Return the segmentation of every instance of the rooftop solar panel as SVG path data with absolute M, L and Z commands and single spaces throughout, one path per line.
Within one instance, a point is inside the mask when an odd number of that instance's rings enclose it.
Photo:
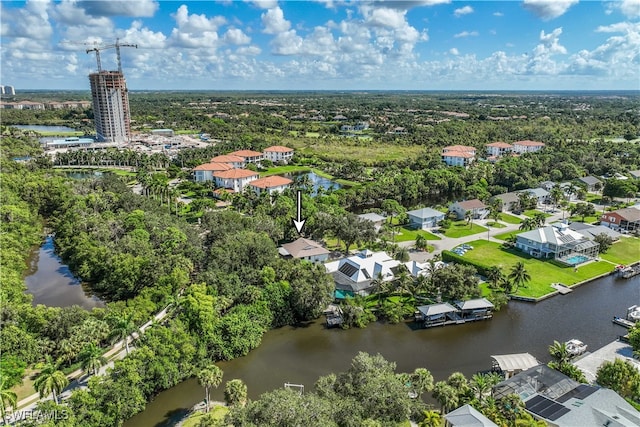
M 339 271 L 349 277 L 351 277 L 357 270 L 358 272 L 358 268 L 348 263 L 344 263 L 339 269 L 338 271 Z
M 569 409 L 541 395 L 537 395 L 526 402 L 526 409 L 531 412 L 545 419 L 553 421 L 559 418 L 570 411 Z
M 596 391 L 597 389 L 594 387 L 582 384 L 577 387 L 564 394 L 555 400 L 558 402 L 564 403 L 572 398 L 581 399 L 585 398 Z

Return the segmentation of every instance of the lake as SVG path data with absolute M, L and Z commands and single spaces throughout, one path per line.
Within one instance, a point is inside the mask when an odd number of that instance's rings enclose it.
M 47 306 L 62 307 L 77 305 L 89 310 L 95 307 L 104 307 L 104 303 L 87 289 L 82 284 L 71 272 L 68 267 L 62 263 L 60 258 L 55 253 L 53 236 L 47 236 L 44 242 L 40 247 L 35 249 L 29 261 L 30 268 L 25 279 L 28 293 L 33 295 L 32 305 L 42 304 Z
M 317 195 L 318 189 L 321 188 L 328 190 L 332 188 L 336 190 L 342 188 L 341 185 L 327 178 L 318 175 L 314 172 L 310 171 L 308 172 L 300 172 L 285 174 L 285 176 L 289 178 L 294 180 L 298 177 L 302 177 L 307 176 L 309 179 L 313 188 L 312 195 Z
M 29 130 L 43 132 L 71 132 L 76 130 L 66 126 L 56 126 L 34 125 L 12 125 L 12 127 L 24 130 Z
M 495 314 L 492 320 L 428 329 L 414 329 L 412 323 L 390 325 L 376 322 L 364 329 L 325 329 L 322 318 L 303 327 L 286 327 L 267 332 L 258 348 L 245 357 L 217 364 L 224 372 L 223 384 L 211 393 L 214 400 L 223 400 L 224 382 L 238 377 L 248 385 L 249 398 L 256 399 L 262 392 L 283 387 L 285 382 L 305 385 L 311 391 L 318 376 L 347 370 L 351 360 L 359 351 L 378 353 L 397 364 L 397 370 L 407 372 L 423 366 L 431 371 L 437 381 L 444 379 L 453 372 L 459 371 L 468 376 L 491 367 L 490 355 L 529 352 L 545 364 L 549 359 L 548 347 L 555 340 L 564 342 L 574 337 L 586 343 L 592 351 L 616 339 L 626 330 L 612 323 L 613 315 L 625 316 L 628 306 L 640 303 L 640 277 L 624 280 L 609 276 L 576 288 L 567 296 L 556 296 L 536 304 L 511 301 L 508 306 Z M 191 407 L 204 399 L 204 392 L 195 379 L 190 379 L 161 393 L 142 412 L 125 423 L 126 427 L 170 426 Z

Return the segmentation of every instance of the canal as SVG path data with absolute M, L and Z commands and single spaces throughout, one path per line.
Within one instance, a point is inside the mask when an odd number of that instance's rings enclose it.
M 35 249 L 29 260 L 29 269 L 25 278 L 28 293 L 33 295 L 33 305 L 42 304 L 47 306 L 62 307 L 77 305 L 89 310 L 95 307 L 104 307 L 103 302 L 91 294 L 61 261 L 55 253 L 53 240 L 53 236 L 47 236 L 44 242 L 40 247 Z
M 627 307 L 640 302 L 640 276 L 630 280 L 618 280 L 610 276 L 584 285 L 565 296 L 557 296 L 536 304 L 512 301 L 506 308 L 495 314 L 493 320 L 429 329 L 413 329 L 411 324 L 388 325 L 376 323 L 364 329 L 341 330 L 337 329 L 326 330 L 321 319 L 303 327 L 288 327 L 270 331 L 264 336 L 260 347 L 244 357 L 217 364 L 224 372 L 223 385 L 213 392 L 212 399 L 223 400 L 222 390 L 226 381 L 239 377 L 247 384 L 249 397 L 256 399 L 262 392 L 282 387 L 285 382 L 301 384 L 311 391 L 318 376 L 346 370 L 352 358 L 360 351 L 379 353 L 389 360 L 396 362 L 398 371 L 411 371 L 418 367 L 427 367 L 438 381 L 444 379 L 452 372 L 459 371 L 468 376 L 491 367 L 491 354 L 530 352 L 543 363 L 549 361 L 548 347 L 554 340 L 561 341 L 576 338 L 586 343 L 592 351 L 612 341 L 626 330 L 611 322 L 613 315 L 625 315 Z M 203 400 L 204 392 L 195 379 L 190 379 L 158 395 L 145 410 L 125 423 L 126 427 L 170 426 L 193 405 Z

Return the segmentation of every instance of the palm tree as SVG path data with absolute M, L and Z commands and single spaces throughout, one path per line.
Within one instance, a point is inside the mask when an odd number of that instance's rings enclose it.
M 415 248 L 421 250 L 425 250 L 428 246 L 428 242 L 426 238 L 423 234 L 418 234 L 415 241 Z
M 566 343 L 562 342 L 562 343 L 554 340 L 553 344 L 549 346 L 549 352 L 554 362 L 555 362 L 560 366 L 565 364 L 569 362 L 571 356 L 567 348 Z
M 133 321 L 133 313 L 129 313 L 129 314 L 118 317 L 114 326 L 111 333 L 111 337 L 117 341 L 123 340 L 123 345 L 126 349 L 127 356 L 130 352 L 129 345 L 129 337 L 136 329 L 135 323 Z
M 488 269 L 487 274 L 487 279 L 491 285 L 491 289 L 492 288 L 496 289 L 504 277 L 504 275 L 501 270 L 500 267 L 496 266 L 492 266 Z
M 555 207 L 557 208 L 560 202 L 560 201 L 564 199 L 564 192 L 560 186 L 556 185 L 550 189 L 550 197 L 553 202 Z
M 204 368 L 197 373 L 198 383 L 205 388 L 206 412 L 209 412 L 210 398 L 210 387 L 217 387 L 221 384 L 223 376 L 223 372 L 220 368 L 215 365 L 211 365 Z
M 424 419 L 419 423 L 419 427 L 440 427 L 442 424 L 442 418 L 440 414 L 435 410 L 424 410 L 423 413 Z
M 9 425 L 6 417 L 6 413 L 9 408 L 16 409 L 17 405 L 17 394 L 6 387 L 6 378 L 2 378 L 0 381 L 0 409 L 5 425 Z
M 519 227 L 519 230 L 526 231 L 536 228 L 536 222 L 534 218 L 525 218 L 522 222 Z
M 531 277 L 526 270 L 524 263 L 521 261 L 512 267 L 512 268 L 508 276 L 514 288 L 509 290 L 512 294 L 516 292 L 520 286 L 526 287 L 526 283 L 530 281 Z
M 471 379 L 470 384 L 471 389 L 473 392 L 480 405 L 483 405 L 483 400 L 485 396 L 491 389 L 491 380 L 488 375 L 480 374 L 474 374 Z
M 238 379 L 234 379 L 226 383 L 224 392 L 225 400 L 228 406 L 233 406 L 237 405 L 244 406 L 247 400 L 247 386 L 242 380 Z
M 106 359 L 102 354 L 102 349 L 95 344 L 91 342 L 89 343 L 83 348 L 78 357 L 81 362 L 81 367 L 88 375 L 92 370 L 94 375 L 97 375 L 100 368 L 107 363 Z
M 53 393 L 54 402 L 58 403 L 57 397 L 69 383 L 68 379 L 63 372 L 59 370 L 59 362 L 53 362 L 51 357 L 47 355 L 46 362 L 42 370 L 34 382 L 34 387 L 39 393 L 41 398 L 46 397 L 49 393 Z
M 441 405 L 441 413 L 447 413 L 451 409 L 457 407 L 459 401 L 458 396 L 457 390 L 445 381 L 440 381 L 435 384 L 432 395 Z

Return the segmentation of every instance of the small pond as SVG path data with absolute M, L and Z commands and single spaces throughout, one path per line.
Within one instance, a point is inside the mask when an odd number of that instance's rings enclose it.
M 341 188 L 343 186 L 327 178 L 322 177 L 311 171 L 309 172 L 301 172 L 286 174 L 285 176 L 293 180 L 300 179 L 304 177 L 308 177 L 313 188 L 312 195 L 317 195 L 318 189 L 323 188 L 326 190 L 332 189 L 336 190 Z
M 57 126 L 35 125 L 12 125 L 12 127 L 24 130 L 29 130 L 41 132 L 71 132 L 76 130 L 66 126 Z

